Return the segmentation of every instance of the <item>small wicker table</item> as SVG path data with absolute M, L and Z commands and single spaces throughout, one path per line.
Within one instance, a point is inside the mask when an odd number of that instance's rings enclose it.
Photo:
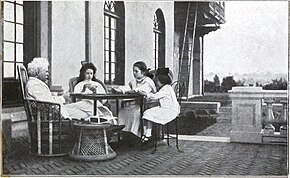
M 107 138 L 107 129 L 111 127 L 111 124 L 107 123 L 102 123 L 98 124 L 94 123 L 89 123 L 75 122 L 74 124 L 73 122 L 74 138 L 74 145 L 70 153 L 70 157 L 74 159 L 81 160 L 85 160 L 89 161 L 94 160 L 105 160 L 112 159 L 116 157 L 116 154 L 112 149 L 108 143 Z

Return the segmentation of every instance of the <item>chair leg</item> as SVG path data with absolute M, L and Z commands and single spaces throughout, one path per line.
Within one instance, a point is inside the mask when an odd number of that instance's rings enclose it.
M 168 124 L 166 124 L 167 134 L 167 144 L 170 148 L 169 137 L 169 128 Z
M 154 154 L 157 150 L 157 127 L 156 123 L 153 123 L 153 128 L 152 133 L 153 131 L 153 144 L 154 148 L 153 152 Z
M 121 139 L 120 133 L 119 131 L 117 134 L 117 140 L 119 144 Z
M 183 152 L 183 151 L 179 149 L 178 142 L 178 118 L 174 119 L 176 120 L 176 147 L 179 152 Z
M 161 125 L 162 131 L 162 137 L 161 137 L 163 141 L 164 139 L 164 127 L 165 126 Z

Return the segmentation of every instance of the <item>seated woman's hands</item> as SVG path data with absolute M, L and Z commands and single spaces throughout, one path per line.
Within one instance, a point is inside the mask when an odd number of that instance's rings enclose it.
M 117 88 L 113 88 L 112 87 L 111 92 L 117 94 L 123 93 L 121 89 Z
M 147 93 L 145 91 L 139 90 L 138 89 L 137 93 L 144 96 L 147 96 Z
M 83 92 L 86 90 L 87 87 L 91 92 L 92 90 L 93 94 L 96 94 L 97 92 L 97 88 L 98 86 L 91 84 L 85 84 L 83 87 L 82 93 Z
M 133 94 L 138 93 L 134 90 L 130 90 L 125 92 L 127 94 Z

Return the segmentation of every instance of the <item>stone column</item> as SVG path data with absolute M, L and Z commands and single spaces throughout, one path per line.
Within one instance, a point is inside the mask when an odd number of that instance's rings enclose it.
M 282 119 L 284 123 L 280 128 L 280 134 L 283 135 L 287 135 L 288 125 L 287 127 L 288 114 L 287 107 L 288 109 L 287 104 L 287 100 L 281 102 L 283 106 L 282 115 Z
M 262 87 L 233 87 L 229 95 L 232 100 L 232 130 L 230 133 L 230 141 L 233 142 L 256 143 L 262 143 L 262 135 L 261 131 L 262 127 L 261 119 L 262 119 L 261 115 L 261 111 L 262 101 L 261 100 L 263 96 L 261 95 Z
M 188 94 L 191 95 L 197 95 L 197 96 L 202 94 L 202 87 L 201 89 L 202 83 L 202 73 L 201 58 L 201 51 L 200 40 L 198 36 L 196 36 L 193 53 L 192 67 L 191 70 L 191 76 L 189 85 L 192 91 Z

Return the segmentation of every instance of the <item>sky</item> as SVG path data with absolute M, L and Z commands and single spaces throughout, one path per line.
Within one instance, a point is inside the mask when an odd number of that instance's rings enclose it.
M 255 72 L 288 73 L 288 1 L 282 1 L 274 2 L 272 1 L 225 1 L 225 15 L 226 23 L 220 26 L 221 28 L 204 36 L 204 74 L 211 73 L 220 74 L 224 75 L 237 73 L 242 74 Z

